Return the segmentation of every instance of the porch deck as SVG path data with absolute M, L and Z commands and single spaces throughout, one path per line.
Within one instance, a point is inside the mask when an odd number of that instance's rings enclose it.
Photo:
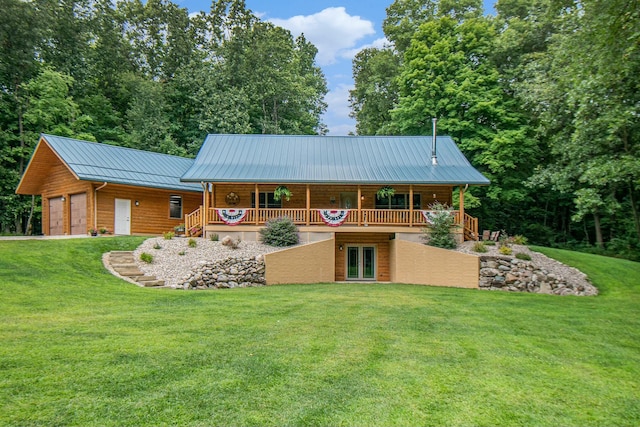
M 381 226 L 389 226 L 401 228 L 408 227 L 425 227 L 427 223 L 422 210 L 410 209 L 351 209 L 343 223 L 344 226 L 370 227 Z M 236 227 L 263 225 L 268 220 L 286 216 L 292 219 L 297 226 L 321 226 L 326 227 L 328 231 L 338 231 L 339 227 L 331 227 L 325 224 L 320 213 L 321 209 L 289 208 L 247 208 L 243 222 Z M 204 217 L 205 210 L 202 205 L 197 210 L 185 216 L 185 228 L 188 234 L 197 235 L 208 225 L 223 225 L 226 223 L 220 219 L 216 208 L 208 208 Z M 464 213 L 461 219 L 460 211 L 453 211 L 455 218 L 455 224 L 463 229 L 464 240 L 478 240 L 478 219 Z M 335 210 L 335 208 L 326 208 L 326 210 Z

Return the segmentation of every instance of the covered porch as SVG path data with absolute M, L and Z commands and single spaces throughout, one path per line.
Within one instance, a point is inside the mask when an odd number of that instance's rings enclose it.
M 377 197 L 380 186 L 371 185 L 309 184 L 289 184 L 287 188 L 291 194 L 289 199 L 273 200 L 278 184 L 202 183 L 203 193 L 203 203 L 198 209 L 185 215 L 185 228 L 187 233 L 194 236 L 203 234 L 209 227 L 219 229 L 219 226 L 232 225 L 238 227 L 263 225 L 266 221 L 287 215 L 297 226 L 326 228 L 327 232 L 343 231 L 336 227 L 392 227 L 400 231 L 407 228 L 421 228 L 428 224 L 431 205 L 436 202 L 451 206 L 454 186 L 434 185 L 394 185 L 395 195 L 388 197 Z M 464 240 L 478 240 L 478 220 L 464 212 L 464 186 L 459 186 L 458 210 L 452 212 Z

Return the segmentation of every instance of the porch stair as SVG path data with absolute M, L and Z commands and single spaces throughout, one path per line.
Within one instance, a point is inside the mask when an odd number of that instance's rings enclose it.
M 159 280 L 154 276 L 149 276 L 142 272 L 137 265 L 132 251 L 112 251 L 107 256 L 106 261 L 114 272 L 115 271 L 118 275 L 129 279 L 135 282 L 142 287 L 161 287 L 165 285 L 164 280 Z

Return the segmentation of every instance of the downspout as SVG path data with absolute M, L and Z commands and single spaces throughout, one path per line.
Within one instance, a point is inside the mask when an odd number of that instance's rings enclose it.
M 432 148 L 432 153 L 431 162 L 433 166 L 437 166 L 438 164 L 437 160 L 436 143 L 437 139 L 436 138 L 437 122 L 437 118 L 433 117 L 435 118 L 432 118 L 433 127 Z
M 94 191 L 94 229 L 97 229 L 97 192 L 107 186 L 107 182 L 104 182 L 101 186 L 96 188 Z

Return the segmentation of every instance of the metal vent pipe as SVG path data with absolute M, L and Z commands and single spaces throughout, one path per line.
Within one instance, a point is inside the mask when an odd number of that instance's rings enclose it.
M 437 158 L 436 145 L 437 137 L 436 133 L 437 129 L 437 118 L 433 117 L 435 118 L 432 118 L 433 127 L 432 148 L 432 153 L 431 162 L 434 167 L 438 164 Z

